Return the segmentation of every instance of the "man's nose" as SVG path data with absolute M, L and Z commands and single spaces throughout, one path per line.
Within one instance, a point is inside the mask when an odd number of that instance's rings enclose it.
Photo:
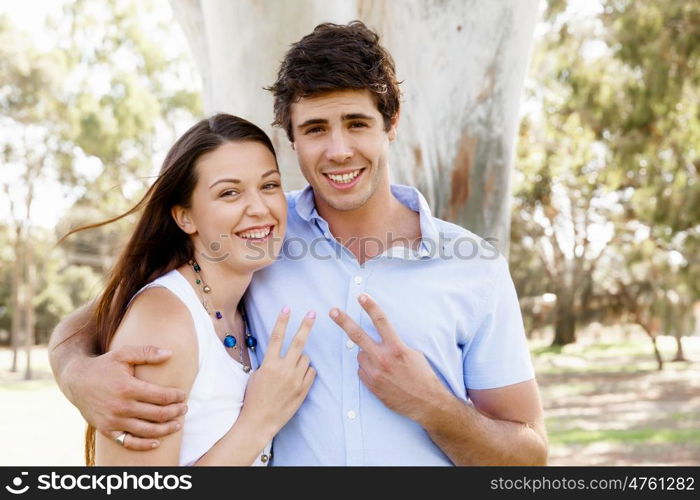
M 350 142 L 344 131 L 335 131 L 329 135 L 326 153 L 326 158 L 334 162 L 341 163 L 352 157 L 353 153 Z

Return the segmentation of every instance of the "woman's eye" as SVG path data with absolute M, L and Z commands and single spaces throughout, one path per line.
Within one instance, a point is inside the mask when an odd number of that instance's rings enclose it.
M 263 187 L 263 189 L 270 190 L 274 189 L 280 186 L 280 184 L 278 183 L 274 183 L 266 183 Z
M 230 190 L 226 190 L 220 194 L 221 197 L 225 197 L 234 196 L 238 194 L 238 191 L 231 189 Z

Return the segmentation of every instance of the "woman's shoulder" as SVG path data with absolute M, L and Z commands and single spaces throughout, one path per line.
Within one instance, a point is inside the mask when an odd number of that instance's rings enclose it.
M 187 306 L 171 291 L 167 288 L 162 286 L 150 286 L 139 293 L 130 304 L 124 317 L 118 328 L 110 348 L 113 349 L 122 345 L 144 345 L 148 344 L 172 350 L 175 356 L 178 352 L 191 353 L 197 349 L 197 342 L 194 322 Z

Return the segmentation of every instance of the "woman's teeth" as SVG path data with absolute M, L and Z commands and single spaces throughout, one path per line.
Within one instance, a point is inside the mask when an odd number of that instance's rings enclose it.
M 272 227 L 268 227 L 264 229 L 258 229 L 237 234 L 241 237 L 248 239 L 260 239 L 264 238 L 269 235 Z
M 340 175 L 330 174 L 326 174 L 331 180 L 337 183 L 341 183 L 342 184 L 351 182 L 353 180 L 360 174 L 361 170 L 353 171 L 355 172 Z

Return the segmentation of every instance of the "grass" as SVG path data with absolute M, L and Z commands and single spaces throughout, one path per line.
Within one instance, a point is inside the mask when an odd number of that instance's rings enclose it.
M 674 337 L 661 336 L 657 339 L 659 351 L 665 361 L 663 371 L 658 370 L 651 340 L 638 330 L 599 328 L 595 334 L 582 329 L 576 344 L 551 347 L 551 334 L 533 338 L 529 343 L 541 392 L 550 444 L 550 463 L 556 465 L 700 465 L 700 337 L 684 338 L 684 350 L 689 362 L 670 362 L 677 350 Z
M 549 436 L 550 444 L 557 445 L 585 445 L 604 442 L 618 444 L 687 444 L 700 445 L 700 429 L 666 429 L 644 428 L 642 429 L 614 430 L 596 430 L 588 431 L 579 429 L 561 432 L 550 432 Z

